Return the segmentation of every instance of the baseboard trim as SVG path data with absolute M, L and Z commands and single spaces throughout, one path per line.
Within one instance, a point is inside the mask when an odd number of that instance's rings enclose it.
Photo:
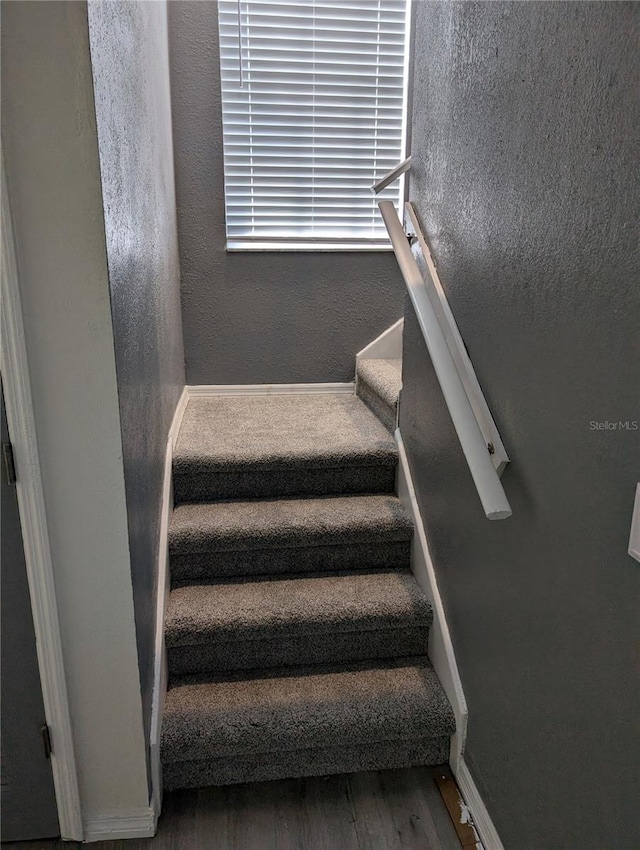
M 461 793 L 470 811 L 474 825 L 482 842 L 483 850 L 504 850 L 504 846 L 493 823 L 471 774 L 465 761 L 461 758 L 452 770 Z
M 154 650 L 154 683 L 153 687 L 150 738 L 151 802 L 154 818 L 160 817 L 162 803 L 162 774 L 160 754 L 160 736 L 168 678 L 164 637 L 165 617 L 170 585 L 168 554 L 168 532 L 171 513 L 173 509 L 172 468 L 173 452 L 188 399 L 187 387 L 184 387 L 176 407 L 167 438 L 163 478 L 160 531 L 157 574 L 158 578 L 156 605 L 156 624 Z
M 230 385 L 194 385 L 186 387 L 188 398 L 199 398 L 213 396 L 279 395 L 318 394 L 354 394 L 355 389 L 354 382 L 348 383 L 312 383 L 290 384 Z
M 189 387 L 185 386 L 183 388 L 175 410 L 173 419 L 168 434 L 168 440 L 171 444 L 172 450 L 175 446 L 182 421 L 185 409 L 189 399 Z
M 157 819 L 151 806 L 138 809 L 119 811 L 89 818 L 84 824 L 85 843 L 109 840 L 118 840 L 153 837 L 156 831 Z
M 462 758 L 466 737 L 468 711 L 442 601 L 423 523 L 400 430 L 396 429 L 395 434 L 399 455 L 397 478 L 397 493 L 401 502 L 412 518 L 415 528 L 411 553 L 411 568 L 418 583 L 432 603 L 434 615 L 433 625 L 430 631 L 428 655 L 452 707 L 456 723 L 456 732 L 451 741 L 450 763 L 455 774 L 455 768 Z

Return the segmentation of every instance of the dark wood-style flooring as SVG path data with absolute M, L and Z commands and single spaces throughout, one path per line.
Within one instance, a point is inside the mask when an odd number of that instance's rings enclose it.
M 461 850 L 461 846 L 434 779 L 436 768 L 414 768 L 231 786 L 166 794 L 156 837 L 150 839 L 101 842 L 85 846 L 94 850 Z M 56 840 L 2 844 L 3 850 L 70 850 L 83 846 Z

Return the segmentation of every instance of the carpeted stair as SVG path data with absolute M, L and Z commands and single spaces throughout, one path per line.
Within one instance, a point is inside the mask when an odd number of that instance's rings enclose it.
M 363 568 L 407 567 L 412 533 L 411 523 L 395 496 L 375 494 L 351 496 L 232 502 L 185 504 L 178 506 L 174 512 L 170 536 L 171 571 L 173 583 L 216 581 L 231 577 Z
M 248 499 L 308 495 L 392 492 L 394 487 L 396 457 L 394 441 L 386 438 L 375 418 L 353 396 L 318 394 L 202 398 L 192 401 L 184 418 L 176 448 L 173 473 L 174 493 L 177 502 L 228 499 Z
M 412 524 L 393 492 L 397 455 L 395 443 L 388 431 L 356 396 L 313 394 L 196 398 L 188 402 L 174 455 L 175 508 L 170 531 L 171 590 L 166 619 L 166 641 L 169 676 L 161 745 L 165 790 L 180 788 L 446 762 L 454 723 L 451 709 L 426 656 L 432 608 L 409 571 Z
M 321 576 L 217 585 L 195 585 L 178 588 L 171 594 L 166 623 L 166 642 L 170 669 L 173 676 L 237 670 L 400 657 L 423 653 L 432 619 L 431 608 L 408 571 Z
M 393 432 L 396 427 L 398 401 L 402 383 L 402 359 L 360 359 L 357 363 L 357 394 L 385 425 L 389 431 Z

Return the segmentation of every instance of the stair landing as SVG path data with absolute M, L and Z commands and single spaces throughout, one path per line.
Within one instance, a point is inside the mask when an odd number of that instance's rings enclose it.
M 380 422 L 355 395 L 337 394 L 309 394 L 305 395 L 285 395 L 195 398 L 188 402 L 174 453 L 173 470 L 174 491 L 177 502 L 235 498 L 258 498 L 364 492 L 392 492 L 397 456 L 395 442 Z

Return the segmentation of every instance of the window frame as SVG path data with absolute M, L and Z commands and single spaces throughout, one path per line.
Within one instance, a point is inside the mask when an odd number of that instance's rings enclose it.
M 393 247 L 387 236 L 378 239 L 356 238 L 351 237 L 343 240 L 302 237 L 298 239 L 289 237 L 285 238 L 270 237 L 263 239 L 240 239 L 228 236 L 226 191 L 226 174 L 223 167 L 225 238 L 225 252 L 230 253 L 295 253 L 300 252 L 337 253 L 368 253 L 393 252 Z M 406 0 L 404 39 L 403 82 L 400 155 L 399 163 L 407 157 L 410 140 L 410 131 L 409 116 L 412 100 L 412 82 L 411 61 L 413 50 L 413 0 Z M 392 199 L 397 205 L 402 218 L 402 207 L 408 196 L 408 175 L 404 174 L 399 177 L 397 201 Z M 385 175 L 371 173 L 371 185 Z M 224 102 L 224 96 L 221 91 L 221 109 Z M 224 113 L 222 123 L 224 135 Z

